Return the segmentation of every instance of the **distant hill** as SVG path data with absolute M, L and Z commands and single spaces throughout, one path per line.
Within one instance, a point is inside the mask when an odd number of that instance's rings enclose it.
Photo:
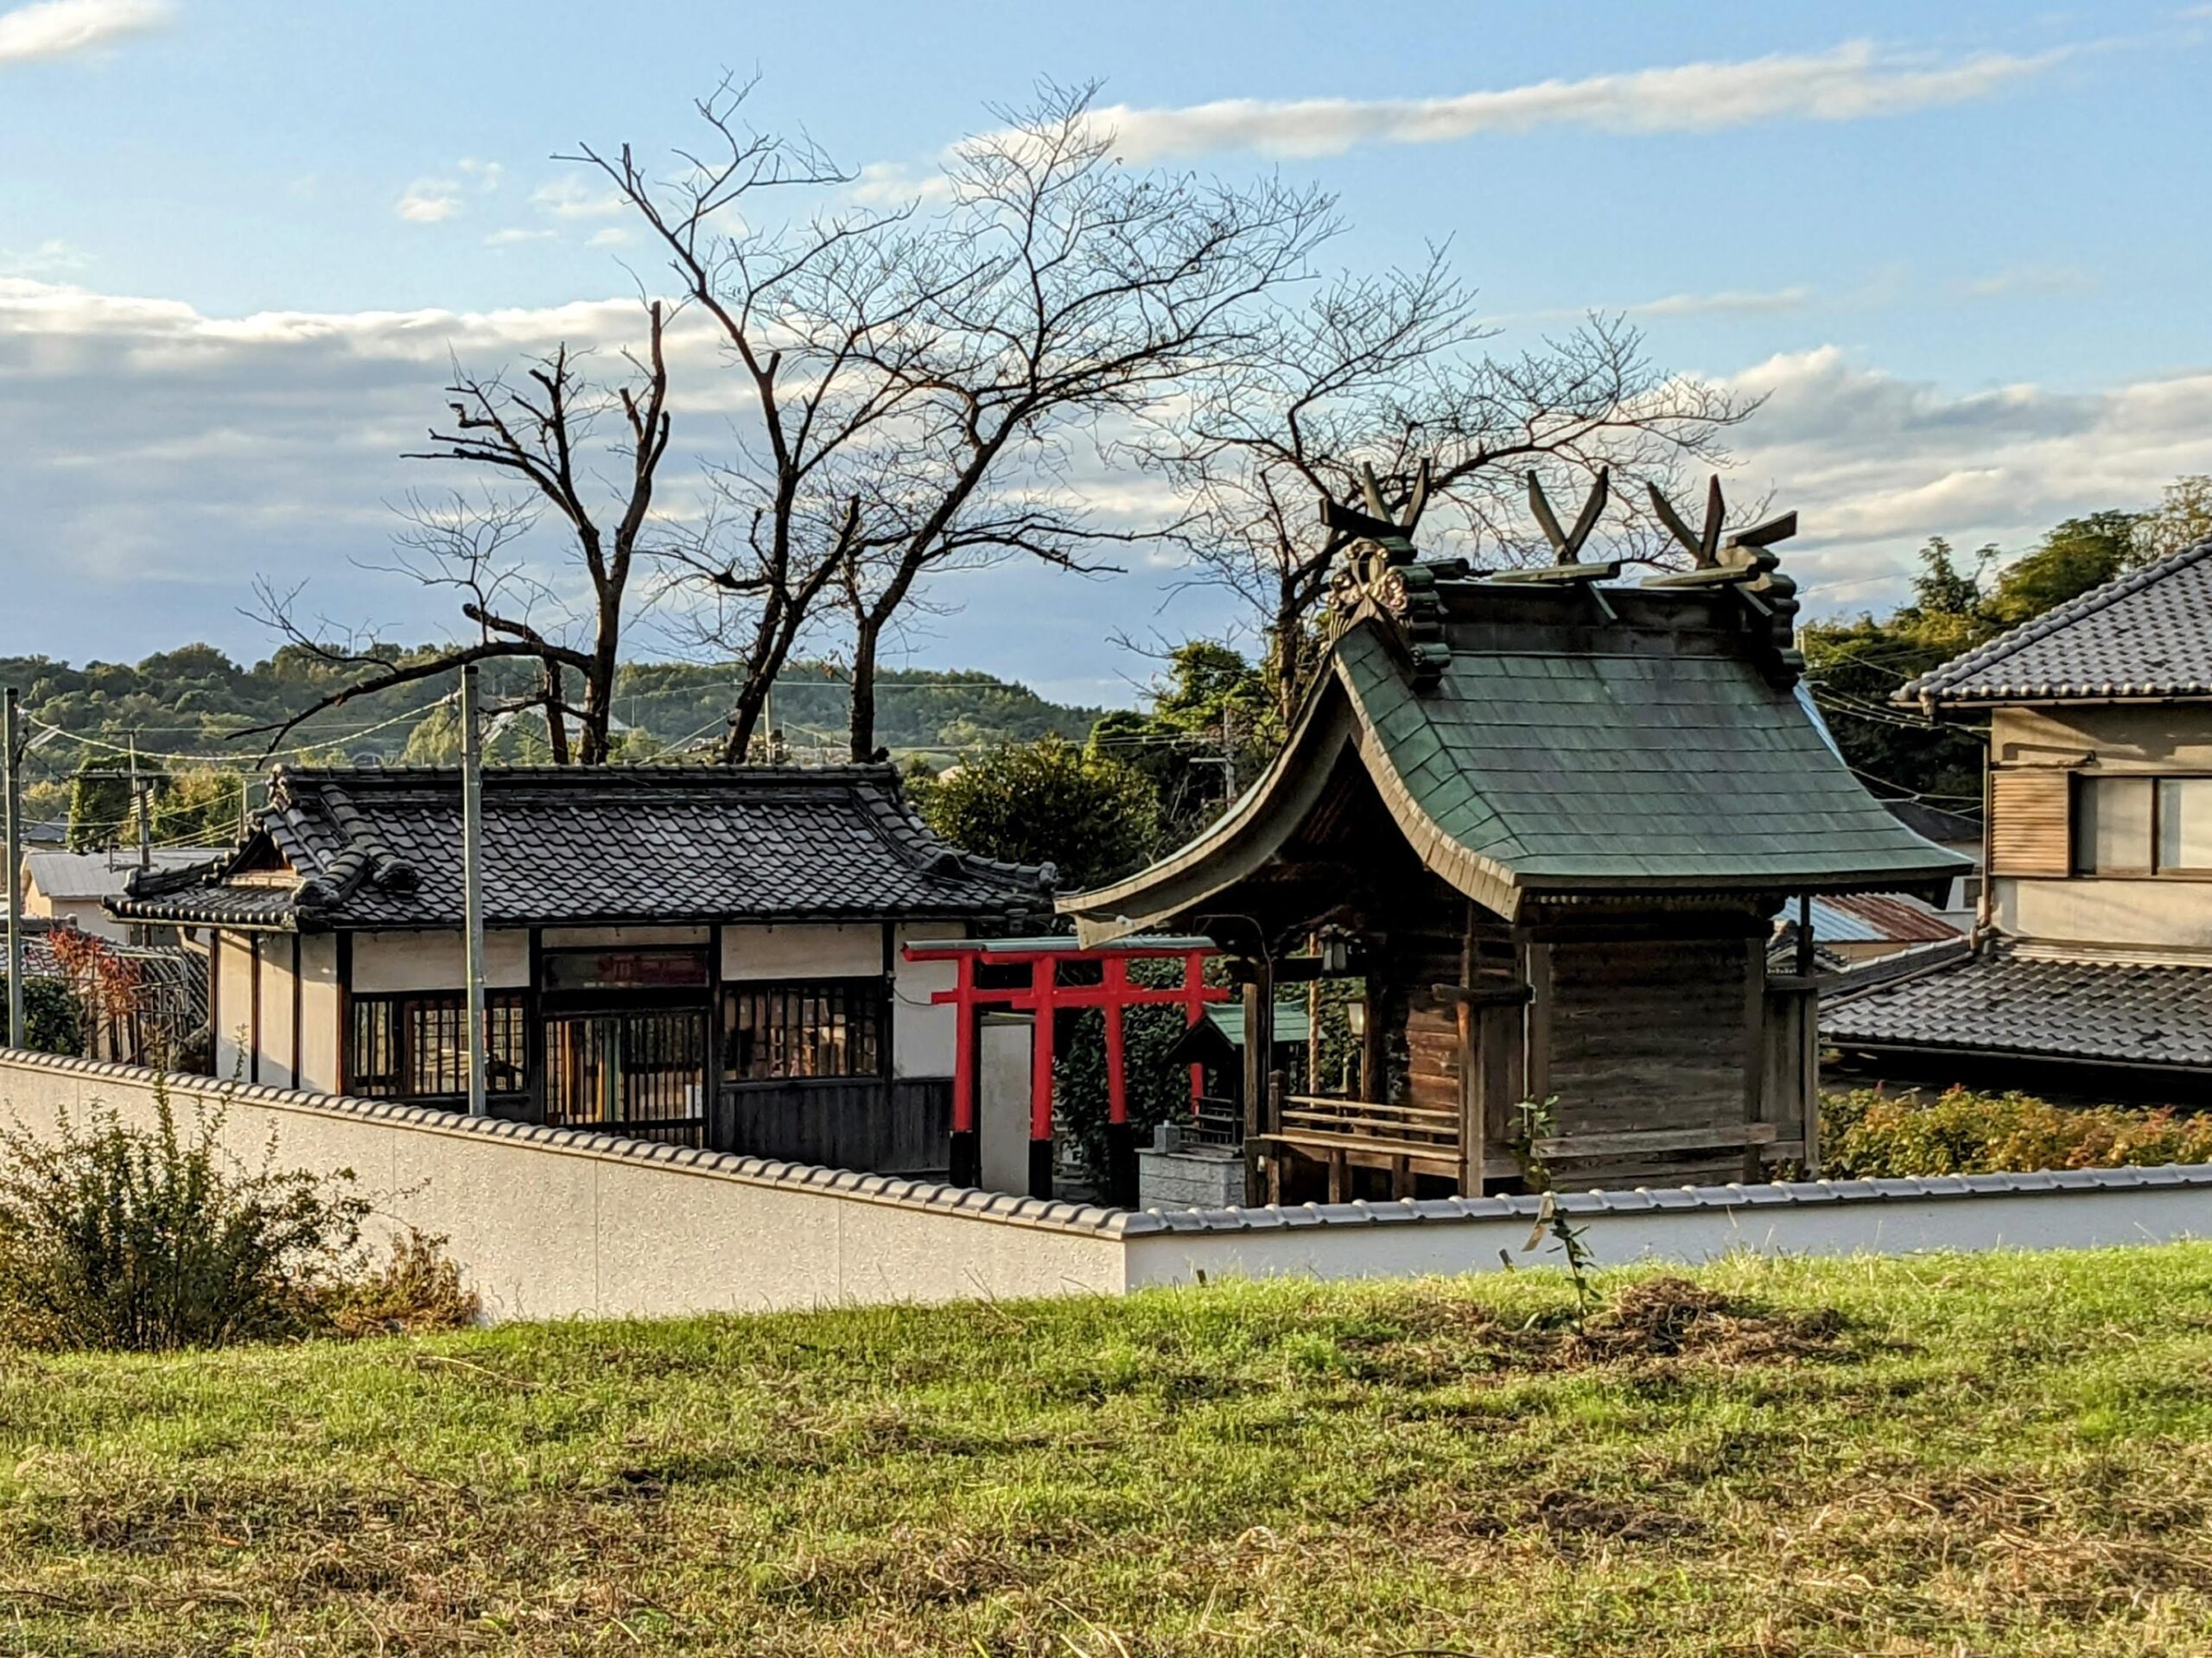
M 91 757 L 123 764 L 133 739 L 149 768 L 185 770 L 184 756 L 217 758 L 242 770 L 257 770 L 265 738 L 241 736 L 251 727 L 279 721 L 358 673 L 293 646 L 247 667 L 211 646 L 194 644 L 132 664 L 91 663 L 79 667 L 43 657 L 0 657 L 0 683 L 21 689 L 35 746 L 26 769 L 34 816 L 58 808 L 60 782 Z M 918 755 L 943 763 L 974 748 L 1055 734 L 1081 740 L 1103 710 L 1052 703 L 1024 686 L 972 670 L 893 670 L 884 672 L 879 694 L 878 740 L 902 759 Z M 636 759 L 703 753 L 721 730 L 734 675 L 712 664 L 646 664 L 626 666 L 618 683 L 615 715 L 631 728 L 626 752 Z M 286 740 L 288 749 L 311 748 L 317 758 L 439 759 L 450 718 L 437 708 L 453 685 L 449 677 L 364 697 L 306 723 Z M 827 664 L 797 664 L 778 682 L 772 719 L 799 759 L 842 758 L 849 692 L 841 670 Z M 522 695 L 535 672 L 524 664 L 495 662 L 486 665 L 486 700 Z M 514 732 L 532 737 L 534 722 L 524 714 L 510 723 Z M 531 757 L 527 742 L 506 744 L 515 759 Z

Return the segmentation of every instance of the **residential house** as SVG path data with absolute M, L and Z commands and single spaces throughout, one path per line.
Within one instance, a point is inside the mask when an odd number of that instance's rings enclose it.
M 1457 560 L 1424 560 L 1371 498 L 1369 509 L 1329 508 L 1358 543 L 1332 594 L 1338 634 L 1275 762 L 1216 824 L 1164 861 L 1127 880 L 1061 899 L 1086 943 L 1141 931 L 1201 932 L 1243 959 L 1248 1198 L 1474 1193 L 1524 1184 L 1535 1159 L 1561 1186 L 1661 1185 L 1815 1161 L 1813 981 L 1769 974 L 1766 943 L 1786 895 L 1913 891 L 1937 899 L 1969 866 L 1902 825 L 1856 781 L 1797 694 L 1794 588 L 1767 549 L 1793 522 L 1781 519 L 1721 543 L 1716 512 L 1693 569 L 1619 585 L 1619 562 L 1580 559 L 1597 501 L 1569 537 L 1544 518 L 1560 562 L 1541 569 L 1483 572 Z M 1264 1070 L 1277 985 L 1340 973 L 1363 981 L 1364 1053 L 1355 1089 L 1293 1095 Z
M 1008 930 L 1046 909 L 1051 872 L 992 862 L 945 848 L 912 816 L 890 767 L 493 769 L 483 774 L 483 861 L 490 1099 L 499 1115 L 770 1156 L 890 1172 L 944 1169 L 955 1014 L 930 998 L 951 981 L 944 964 L 900 960 L 909 937 Z M 461 776 L 454 770 L 276 770 L 265 806 L 237 853 L 214 871 L 143 878 L 109 907 L 118 920 L 212 929 L 213 1070 L 264 1083 L 461 1109 L 466 1094 Z
M 174 930 L 162 927 L 158 937 L 148 937 L 145 925 L 128 923 L 108 912 L 105 901 L 123 895 L 130 880 L 147 867 L 162 874 L 213 867 L 228 857 L 226 848 L 155 848 L 144 854 L 124 850 L 79 853 L 59 850 L 30 850 L 22 854 L 22 870 L 24 914 L 74 926 L 89 934 L 116 943 L 156 943 L 171 942 Z
M 1987 868 L 1979 947 L 1968 959 L 1834 1000 L 1822 1020 L 1823 1035 L 1856 1073 L 1936 1084 L 1967 1081 L 2072 1096 L 2116 1096 L 2204 1104 L 2212 1068 L 2212 542 L 2126 574 L 1954 660 L 1904 688 L 1897 700 L 1935 720 L 1986 727 Z

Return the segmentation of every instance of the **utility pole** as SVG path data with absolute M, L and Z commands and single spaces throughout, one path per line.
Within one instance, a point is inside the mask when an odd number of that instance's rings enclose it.
M 473 662 L 461 668 L 461 772 L 464 892 L 465 971 L 467 988 L 467 1096 L 470 1116 L 486 1116 L 485 950 L 481 895 L 482 787 L 477 670 Z
M 150 823 L 145 782 L 141 778 L 136 750 L 135 731 L 130 737 L 130 792 L 137 824 L 139 860 L 139 867 L 143 870 L 151 868 Z
M 22 924 L 22 861 L 20 708 L 18 689 L 8 687 L 0 710 L 0 752 L 4 758 L 4 847 L 6 867 L 6 1026 L 8 1046 L 20 1049 L 25 1045 L 23 979 L 24 956 Z

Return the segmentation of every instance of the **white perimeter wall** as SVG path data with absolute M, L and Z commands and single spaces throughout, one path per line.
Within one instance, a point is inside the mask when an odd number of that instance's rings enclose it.
M 192 1078 L 172 1078 L 168 1089 L 188 1128 L 200 1103 L 220 1101 L 226 1144 L 253 1166 L 274 1133 L 279 1165 L 322 1173 L 349 1167 L 391 1222 L 439 1235 L 493 1318 L 624 1317 L 887 1302 L 1113 1293 L 1124 1287 L 1122 1242 L 1096 1227 L 1006 1219 L 1007 1207 L 1038 1214 L 1047 1206 L 906 1182 L 645 1146 L 568 1131 L 482 1121 L 379 1102 L 339 1100 Z M 153 1117 L 153 1072 L 0 1050 L 0 1112 L 44 1134 L 64 1110 L 80 1119 L 97 1104 L 141 1124 Z M 1107 1212 L 1058 1204 L 1058 1216 L 1103 1217 Z M 988 1203 L 1002 1212 L 983 1216 L 954 1206 Z
M 1135 1214 L 702 1153 L 372 1102 L 178 1077 L 168 1085 L 180 1113 L 219 1101 L 226 1144 L 254 1164 L 273 1136 L 281 1165 L 322 1173 L 351 1167 L 391 1223 L 438 1234 L 493 1318 L 646 1316 L 710 1311 L 1095 1293 L 1241 1275 L 1339 1279 L 1497 1271 L 1502 1252 L 1523 1267 L 1550 1262 L 1521 1252 L 1537 1204 L 1527 1197 Z M 2180 1168 L 1582 1194 L 1562 1200 L 1601 1266 L 1697 1262 L 1738 1250 L 1815 1255 L 2113 1246 L 2212 1235 L 2212 1166 Z M 132 1068 L 0 1050 L 0 1111 L 38 1134 L 100 1104 L 137 1123 L 151 1120 L 154 1073 Z

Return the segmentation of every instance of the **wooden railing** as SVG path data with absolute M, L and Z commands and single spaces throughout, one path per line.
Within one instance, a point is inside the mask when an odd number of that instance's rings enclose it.
M 1263 1138 L 1281 1147 L 1327 1162 L 1346 1158 L 1365 1164 L 1407 1162 L 1421 1171 L 1457 1174 L 1461 1156 L 1459 1114 L 1445 1109 L 1326 1096 L 1285 1096 L 1278 1129 Z

